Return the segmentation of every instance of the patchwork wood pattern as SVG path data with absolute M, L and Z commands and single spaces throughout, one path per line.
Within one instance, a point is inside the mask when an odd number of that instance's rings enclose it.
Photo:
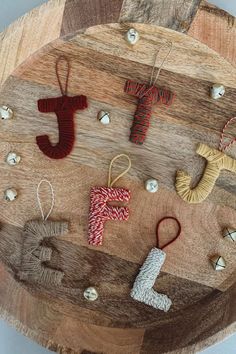
M 176 169 L 186 170 L 194 178 L 193 183 L 197 183 L 204 169 L 204 160 L 195 153 L 198 141 L 217 149 L 220 138 L 219 133 L 227 119 L 235 115 L 236 74 L 235 23 L 231 16 L 203 1 L 194 0 L 165 2 L 157 0 L 53 0 L 36 9 L 13 24 L 0 35 L 0 105 L 7 104 L 15 111 L 14 120 L 1 121 L 0 138 L 0 189 L 3 193 L 9 185 L 19 190 L 19 197 L 13 204 L 2 201 L 0 225 L 0 315 L 23 333 L 52 350 L 62 353 L 131 354 L 194 353 L 233 332 L 236 320 L 235 245 L 222 238 L 222 230 L 226 227 L 235 227 L 236 211 L 235 177 L 228 171 L 222 172 L 213 191 L 206 201 L 198 205 L 189 205 L 179 198 L 174 187 Z M 64 273 L 61 287 L 23 281 L 18 276 L 21 260 L 22 230 L 26 221 L 40 217 L 36 199 L 36 186 L 43 177 L 52 181 L 56 197 L 52 220 L 69 220 L 69 234 L 43 241 L 43 245 L 53 250 L 48 266 Z M 75 114 L 76 140 L 72 153 L 64 160 L 51 160 L 42 154 L 35 143 L 36 135 L 48 134 L 51 142 L 57 142 L 58 134 L 56 114 L 40 113 L 37 108 L 37 99 L 58 96 L 59 91 L 55 73 L 55 62 L 59 54 L 69 55 L 72 66 L 69 95 L 83 94 L 88 97 L 88 108 Z M 88 245 L 88 220 L 90 187 L 107 185 L 107 176 L 110 160 L 118 153 L 127 153 L 132 161 L 131 171 L 114 186 L 131 190 L 130 217 L 126 222 L 111 221 L 106 224 L 103 245 L 98 248 Z M 182 225 L 182 235 L 172 246 L 166 249 L 167 258 L 153 289 L 167 295 L 173 302 L 170 312 L 164 313 L 131 299 L 129 294 L 140 267 L 151 248 L 156 246 L 155 228 L 157 221 L 168 214 L 178 218 Z M 145 83 L 149 81 L 156 50 L 165 39 L 173 41 L 173 51 L 165 64 L 157 84 L 176 93 L 176 99 L 170 107 L 154 106 L 150 127 L 145 143 L 141 148 L 128 141 L 137 99 L 124 93 L 124 83 L 128 79 Z M 141 33 L 141 40 L 131 49 L 124 40 L 124 32 L 132 25 Z M 209 87 L 215 81 L 225 85 L 227 94 L 221 99 L 213 102 L 209 95 Z M 228 265 L 223 272 L 215 272 L 207 258 L 216 253 L 223 255 Z M 156 194 L 146 193 L 143 182 L 149 177 L 158 178 L 160 189 Z M 170 222 L 161 226 L 160 234 L 164 243 L 175 234 L 175 223 Z M 98 300 L 91 304 L 84 299 L 82 291 L 89 286 L 95 286 L 99 294 Z M 5 162 L 5 156 L 14 149 L 22 158 L 20 164 L 11 168 Z M 105 127 L 95 118 L 101 109 L 111 112 L 111 124 Z M 220 24 L 221 36 L 206 36 L 201 27 L 207 21 L 207 31 L 212 35 L 215 24 Z M 223 49 L 225 40 L 232 40 L 227 53 Z M 49 199 L 44 187 L 43 205 L 47 206 Z M 236 149 L 232 148 L 230 155 L 235 158 Z M 236 127 L 232 126 L 231 137 L 236 133 Z

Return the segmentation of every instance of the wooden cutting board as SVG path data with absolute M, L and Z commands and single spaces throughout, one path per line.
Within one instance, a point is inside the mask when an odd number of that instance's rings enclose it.
M 235 245 L 222 239 L 221 231 L 224 226 L 234 224 L 236 199 L 234 184 L 235 176 L 228 172 L 222 173 L 213 192 L 203 204 L 189 206 L 179 198 L 174 189 L 175 173 L 177 169 L 186 169 L 193 177 L 193 184 L 198 181 L 204 169 L 205 162 L 195 152 L 198 141 L 217 148 L 219 141 L 219 133 L 227 119 L 235 115 L 236 71 L 235 66 L 235 19 L 223 11 L 205 2 L 193 1 L 168 1 L 168 5 L 159 0 L 133 1 L 129 0 L 59 1 L 53 0 L 29 13 L 8 28 L 0 37 L 0 80 L 1 86 L 0 105 L 7 104 L 13 108 L 16 117 L 10 121 L 2 121 L 0 130 L 1 168 L 0 188 L 2 192 L 11 185 L 20 191 L 18 199 L 14 203 L 1 202 L 0 256 L 0 315 L 23 333 L 45 346 L 61 353 L 104 353 L 108 354 L 165 353 L 193 353 L 221 339 L 235 330 L 236 313 L 235 302 L 236 288 Z M 20 281 L 17 274 L 21 263 L 22 229 L 26 221 L 41 216 L 36 201 L 36 186 L 43 177 L 52 182 L 57 197 L 52 219 L 70 221 L 70 232 L 66 235 L 52 240 L 50 244 L 54 250 L 51 265 L 64 271 L 63 289 Z M 58 132 L 55 114 L 38 113 L 37 99 L 60 95 L 55 75 L 55 60 L 61 54 L 69 56 L 72 66 L 69 90 L 70 95 L 84 94 L 88 97 L 89 109 L 75 113 L 76 141 L 73 152 L 64 160 L 52 161 L 42 154 L 35 143 L 35 136 L 47 133 L 52 141 L 57 142 Z M 132 170 L 116 185 L 131 189 L 132 196 L 129 206 L 131 214 L 128 223 L 108 222 L 105 229 L 103 246 L 95 248 L 87 244 L 89 196 L 91 186 L 106 185 L 109 162 L 116 154 L 126 152 L 132 159 Z M 132 300 L 129 293 L 139 268 L 151 248 L 156 244 L 155 227 L 158 220 L 165 215 L 177 216 L 182 225 L 181 238 L 167 250 L 167 259 L 155 287 L 157 291 L 165 293 L 174 301 L 171 310 L 166 314 Z M 165 39 L 173 41 L 173 49 L 160 75 L 158 84 L 176 93 L 176 100 L 171 107 L 156 106 L 145 144 L 141 147 L 128 142 L 129 132 L 137 100 L 123 92 L 126 78 L 148 83 L 156 50 Z M 209 86 L 215 82 L 220 82 L 226 86 L 226 94 L 220 101 L 212 101 L 209 95 Z M 220 253 L 227 260 L 227 268 L 222 272 L 215 272 L 208 260 L 209 255 Z M 124 40 L 124 33 L 133 25 L 139 32 L 142 38 L 134 48 L 130 48 Z M 145 180 L 151 176 L 158 179 L 161 188 L 155 195 L 145 192 L 143 185 Z M 83 290 L 90 285 L 98 289 L 99 299 L 91 304 L 83 298 Z M 19 165 L 10 168 L 5 162 L 5 157 L 12 149 L 23 157 Z M 110 126 L 102 126 L 95 117 L 101 108 L 110 111 L 112 119 Z M 163 235 L 172 236 L 175 231 L 172 224 L 162 228 Z M 45 206 L 50 199 L 46 190 L 43 200 Z M 113 173 L 120 172 L 117 166 Z M 235 157 L 235 148 L 231 152 Z

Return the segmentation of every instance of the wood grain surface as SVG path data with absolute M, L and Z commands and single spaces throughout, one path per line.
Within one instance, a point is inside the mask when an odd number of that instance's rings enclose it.
M 199 40 L 218 52 L 221 56 L 225 58 L 230 62 L 235 65 L 236 63 L 236 43 L 235 39 L 236 33 L 236 24 L 235 17 L 229 14 L 223 10 L 203 0 L 200 5 L 197 13 L 194 19 L 188 32 L 188 34 Z
M 15 58 L 11 63 L 0 61 L 2 76 L 0 104 L 9 104 L 15 112 L 15 119 L 1 122 L 0 136 L 1 168 L 0 187 L 2 191 L 11 186 L 19 190 L 19 198 L 13 203 L 1 202 L 0 258 L 4 267 L 0 266 L 0 314 L 22 332 L 50 349 L 63 353 L 193 353 L 221 338 L 235 329 L 236 314 L 235 303 L 235 246 L 220 235 L 225 226 L 235 227 L 235 203 L 234 176 L 228 172 L 222 173 L 213 192 L 205 202 L 199 205 L 189 206 L 178 197 L 174 189 L 175 173 L 177 169 L 186 169 L 193 177 L 196 184 L 203 171 L 206 162 L 194 153 L 199 141 L 217 148 L 219 141 L 219 133 L 227 119 L 235 114 L 236 69 L 220 55 L 193 38 L 162 27 L 156 24 L 184 31 L 184 21 L 187 30 L 198 7 L 198 1 L 186 1 L 187 8 L 177 3 L 183 10 L 181 27 L 173 18 L 173 5 L 162 7 L 160 1 L 115 1 L 97 1 L 95 6 L 89 1 L 79 8 L 75 1 L 49 1 L 49 12 L 46 5 L 24 19 L 24 24 L 13 25 L 19 37 L 31 42 L 27 28 L 41 26 L 40 16 L 47 21 L 55 6 L 58 21 L 50 35 L 43 31 L 31 49 L 24 49 L 19 40 L 14 43 L 20 49 L 19 57 L 8 50 L 13 42 L 3 35 L 1 39 L 5 49 L 0 52 L 0 58 Z M 61 288 L 20 281 L 18 273 L 21 258 L 22 230 L 26 221 L 40 216 L 36 198 L 36 187 L 41 178 L 47 178 L 52 182 L 56 197 L 52 220 L 69 220 L 69 234 L 45 242 L 54 250 L 49 266 L 64 271 L 65 275 Z M 48 134 L 53 143 L 59 138 L 55 114 L 38 113 L 36 99 L 59 96 L 59 90 L 55 75 L 55 61 L 59 54 L 70 56 L 72 69 L 69 90 L 70 95 L 84 94 L 88 97 L 89 109 L 75 114 L 76 142 L 72 154 L 62 161 L 50 160 L 40 152 L 35 142 L 36 135 Z M 91 186 L 106 185 L 109 162 L 117 153 L 127 153 L 132 161 L 132 170 L 116 185 L 131 189 L 132 197 L 129 206 L 131 215 L 127 222 L 106 222 L 103 246 L 95 248 L 87 244 L 89 193 Z M 167 214 L 178 217 L 183 229 L 180 239 L 167 250 L 167 259 L 155 286 L 156 290 L 167 294 L 174 301 L 171 310 L 166 314 L 132 300 L 129 293 L 139 268 L 149 251 L 156 243 L 155 227 L 158 220 Z M 145 83 L 149 81 L 156 51 L 165 40 L 173 41 L 173 50 L 158 80 L 158 84 L 177 93 L 175 102 L 172 107 L 155 106 L 146 142 L 141 148 L 127 141 L 137 100 L 123 92 L 126 79 L 133 79 Z M 142 37 L 136 47 L 130 48 L 123 39 L 128 26 L 135 26 Z M 226 87 L 226 95 L 220 101 L 212 101 L 209 95 L 209 87 L 214 82 L 222 82 Z M 217 252 L 226 258 L 227 268 L 222 272 L 214 272 L 208 258 Z M 154 195 L 144 191 L 144 181 L 149 177 L 157 177 L 161 189 Z M 90 285 L 98 288 L 99 298 L 95 303 L 88 303 L 83 297 L 83 290 Z M 10 168 L 5 162 L 5 155 L 14 150 L 23 157 L 19 165 Z M 109 126 L 102 125 L 95 119 L 100 108 L 110 111 L 112 119 Z M 161 227 L 163 242 L 171 238 L 175 232 L 175 223 Z M 45 207 L 49 205 L 49 194 L 45 186 L 42 190 L 42 200 Z M 114 170 L 115 175 L 125 166 L 122 161 Z M 164 11 L 166 21 L 160 22 L 161 17 L 157 9 Z M 126 21 L 148 22 L 130 24 Z M 235 157 L 235 147 L 229 153 Z M 232 128 L 230 137 L 234 135 L 236 129 Z M 201 5 L 197 15 L 205 9 Z M 200 32 L 190 33 L 197 37 Z M 106 24 L 120 21 L 120 24 Z

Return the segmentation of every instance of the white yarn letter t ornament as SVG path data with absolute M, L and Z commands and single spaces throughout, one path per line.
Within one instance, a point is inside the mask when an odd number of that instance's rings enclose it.
M 147 257 L 144 263 L 140 269 L 139 273 L 135 280 L 133 287 L 130 294 L 133 299 L 144 303 L 157 309 L 167 312 L 171 306 L 172 302 L 166 295 L 156 292 L 153 287 L 157 278 L 159 274 L 166 257 L 166 253 L 158 248 L 152 248 Z

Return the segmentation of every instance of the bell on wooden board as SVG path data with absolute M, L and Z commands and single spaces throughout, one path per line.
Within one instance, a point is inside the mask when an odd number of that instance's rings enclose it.
M 99 110 L 98 117 L 97 115 L 99 121 L 104 125 L 108 125 L 109 124 L 111 119 L 110 118 L 110 113 L 106 111 L 102 110 L 100 112 Z
M 5 190 L 4 194 L 4 198 L 5 200 L 10 202 L 15 200 L 16 199 L 18 194 L 16 190 L 17 189 L 12 188 L 8 188 L 10 189 Z
M 146 180 L 145 183 L 145 187 L 146 191 L 151 192 L 149 193 L 153 193 L 157 192 L 159 187 L 158 182 L 156 179 L 151 178 L 151 179 Z
M 225 93 L 225 87 L 221 84 L 215 84 L 211 86 L 210 90 L 210 94 L 213 99 L 218 99 L 222 97 Z
M 135 45 L 138 41 L 140 37 L 138 31 L 136 29 L 132 28 L 131 28 L 126 32 L 125 37 L 125 38 L 128 44 L 133 45 Z
M 214 256 L 210 258 L 210 260 L 214 269 L 218 271 L 222 270 L 226 268 L 226 263 L 223 257 L 219 255 L 214 255 Z
M 21 158 L 21 157 L 14 152 L 10 152 L 7 156 L 6 159 L 6 163 L 7 161 L 8 165 L 13 166 L 17 165 L 20 162 Z
M 84 298 L 89 301 L 93 301 L 97 300 L 98 296 L 98 294 L 97 290 L 93 287 L 89 287 L 85 289 L 84 294 Z
M 11 108 L 6 105 L 2 105 L 4 106 L 0 106 L 0 118 L 3 120 L 5 120 L 13 118 L 13 112 Z
M 226 227 L 226 228 L 223 229 L 223 238 L 230 240 L 231 242 L 235 242 L 236 240 L 236 231 L 235 229 Z

